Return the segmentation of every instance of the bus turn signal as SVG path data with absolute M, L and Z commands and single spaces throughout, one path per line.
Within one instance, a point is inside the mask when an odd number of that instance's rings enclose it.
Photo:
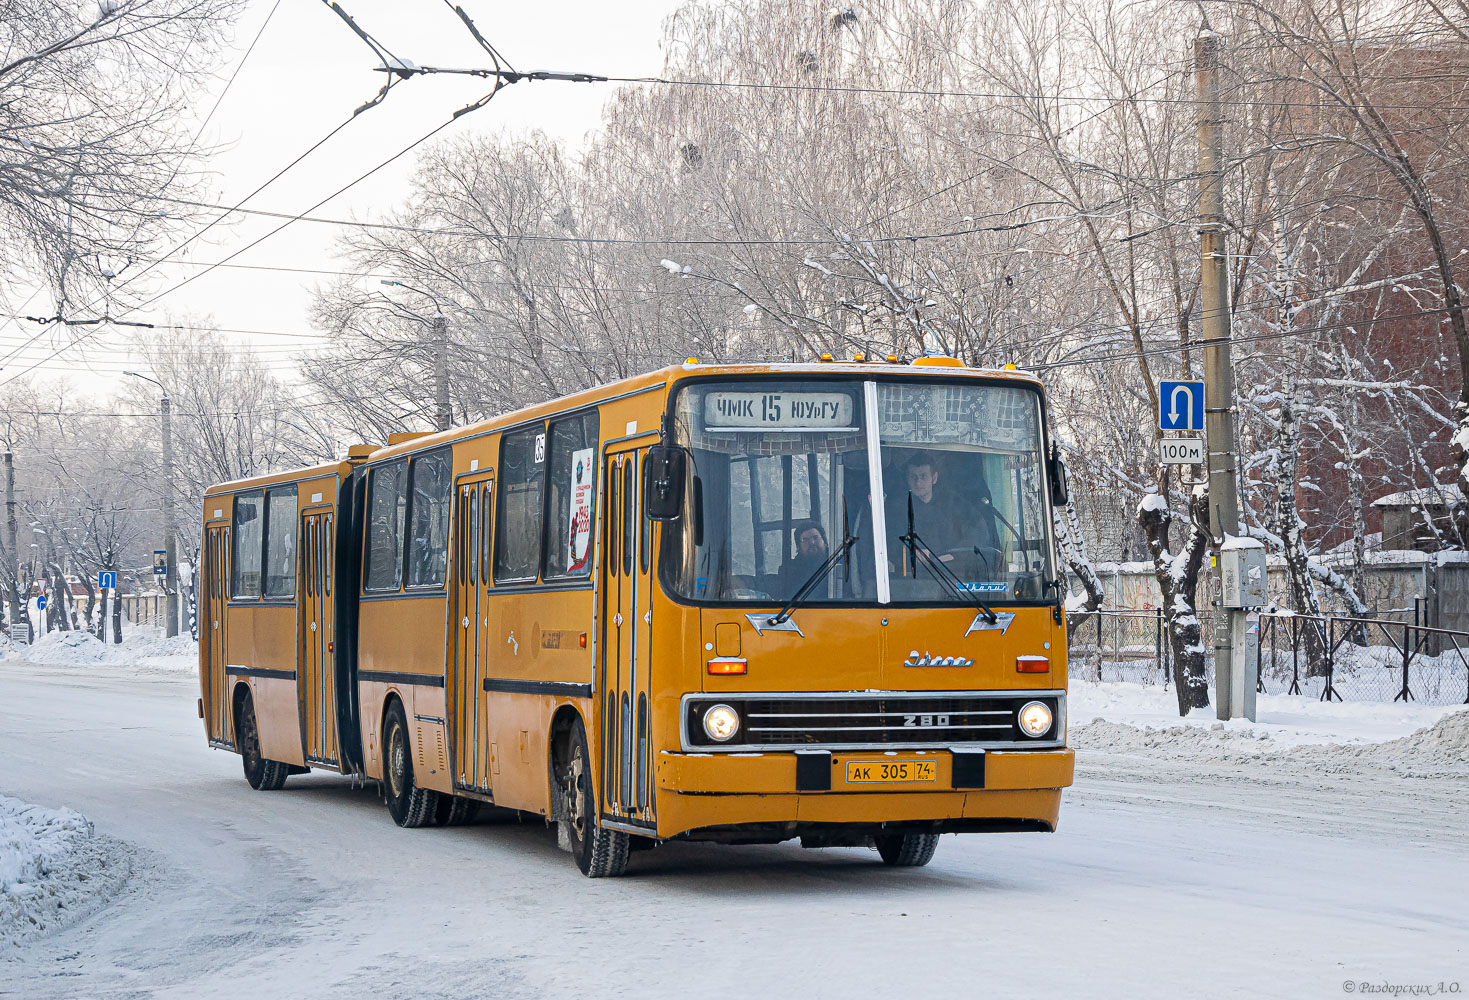
M 747 673 L 747 663 L 744 658 L 724 657 L 716 657 L 707 661 L 707 672 L 711 675 L 742 675 Z
M 1016 662 L 1017 672 L 1036 673 L 1048 673 L 1050 668 L 1048 656 L 1022 655 L 1017 657 Z

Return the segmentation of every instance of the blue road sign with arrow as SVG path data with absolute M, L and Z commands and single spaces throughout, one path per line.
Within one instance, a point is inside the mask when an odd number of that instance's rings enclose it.
M 1204 383 L 1200 381 L 1161 381 L 1160 385 L 1159 402 L 1159 429 L 1164 430 L 1202 431 L 1204 427 Z
M 45 594 L 42 594 L 37 597 L 37 606 L 38 610 L 45 610 L 47 599 Z
M 116 571 L 99 571 L 98 576 L 98 588 L 103 590 L 116 588 L 117 583 Z

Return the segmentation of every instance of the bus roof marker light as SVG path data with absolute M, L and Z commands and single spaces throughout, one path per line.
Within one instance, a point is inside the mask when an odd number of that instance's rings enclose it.
M 694 357 L 687 357 L 685 363 L 686 365 L 693 366 L 697 366 L 699 362 L 698 358 Z
M 858 363 L 863 363 L 867 360 L 864 353 L 859 352 L 859 353 L 854 354 L 852 360 Z
M 885 359 L 890 363 L 898 363 L 898 356 L 895 354 L 888 354 Z
M 820 355 L 820 359 L 822 362 L 829 363 L 833 361 L 833 355 L 829 352 L 824 352 Z

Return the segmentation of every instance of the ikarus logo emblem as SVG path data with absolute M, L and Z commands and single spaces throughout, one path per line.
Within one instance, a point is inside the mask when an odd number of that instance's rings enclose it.
M 974 661 L 960 656 L 932 656 L 930 652 L 926 650 L 921 654 L 916 650 L 912 650 L 904 662 L 904 666 L 911 667 L 968 667 L 974 665 Z

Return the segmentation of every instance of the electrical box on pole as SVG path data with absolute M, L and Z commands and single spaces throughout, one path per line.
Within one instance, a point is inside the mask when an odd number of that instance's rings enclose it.
M 1230 537 L 1219 547 L 1218 568 L 1221 585 L 1221 607 L 1228 609 L 1246 609 L 1260 607 L 1267 603 L 1266 588 L 1266 552 L 1262 543 L 1252 538 Z

